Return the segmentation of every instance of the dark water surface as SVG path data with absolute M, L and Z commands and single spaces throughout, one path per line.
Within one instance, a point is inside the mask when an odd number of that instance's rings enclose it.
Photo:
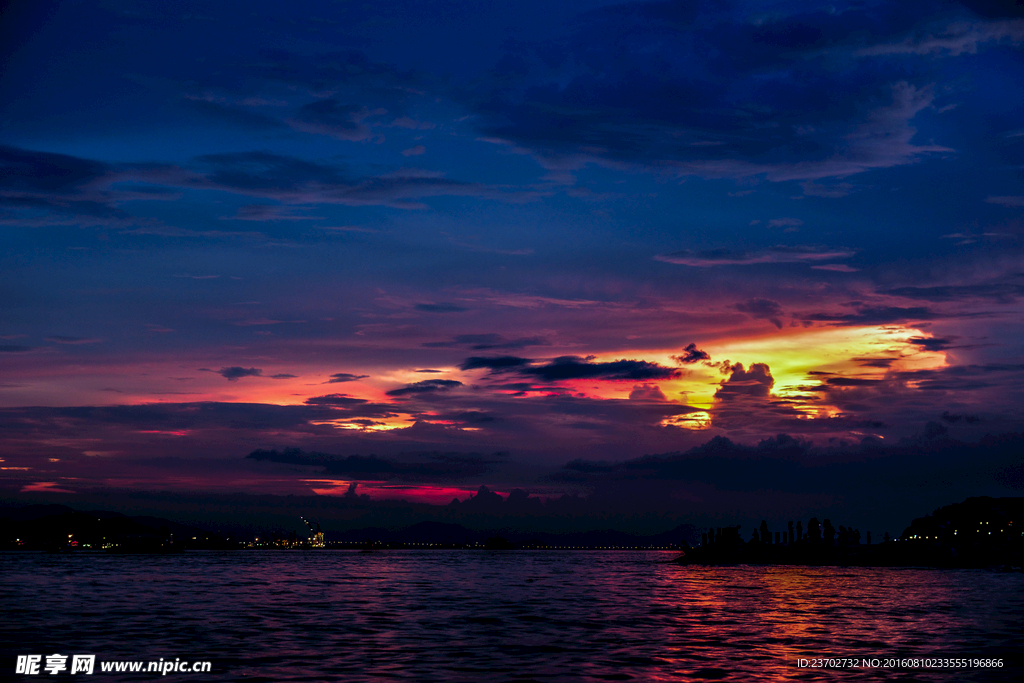
M 0 638 L 5 652 L 0 678 L 13 677 L 15 654 L 96 654 L 98 662 L 109 660 L 212 660 L 213 674 L 168 673 L 164 680 L 328 681 L 413 680 L 417 681 L 624 680 L 649 681 L 725 680 L 734 681 L 821 680 L 1024 681 L 1024 575 L 970 570 L 774 567 L 689 567 L 666 563 L 674 554 L 657 552 L 481 551 L 385 551 L 367 554 L 345 551 L 193 553 L 171 556 L 52 555 L 0 552 Z M 889 669 L 826 671 L 797 668 L 797 659 L 820 657 L 1002 658 L 1003 669 Z M 17 677 L 21 680 L 155 680 L 160 675 L 101 673 L 98 664 L 94 676 L 66 674 Z

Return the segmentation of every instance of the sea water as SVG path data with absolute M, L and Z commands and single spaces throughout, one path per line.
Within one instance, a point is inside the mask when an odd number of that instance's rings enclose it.
M 1007 681 L 1024 679 L 1024 574 L 980 570 L 763 566 L 696 567 L 670 563 L 674 553 L 613 551 L 320 551 L 190 552 L 168 556 L 81 554 L 0 553 L 0 633 L 4 654 L 0 678 L 22 680 L 94 680 L 68 671 L 15 676 L 17 656 L 40 655 L 43 667 L 49 655 L 95 654 L 95 680 L 352 681 L 664 681 L 895 680 L 918 681 Z M 105 662 L 210 662 L 211 672 L 117 673 L 100 670 Z

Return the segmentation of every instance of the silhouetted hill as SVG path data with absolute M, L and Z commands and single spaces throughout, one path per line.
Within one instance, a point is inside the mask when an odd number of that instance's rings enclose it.
M 56 504 L 37 504 L 32 505 L 13 507 L 8 506 L 0 507 L 0 520 L 7 519 L 16 522 L 23 522 L 35 520 L 44 517 L 55 516 L 71 512 L 73 512 L 72 508 Z
M 1002 498 L 977 497 L 937 509 L 934 513 L 914 520 L 898 539 L 884 538 L 882 543 L 861 542 L 860 532 L 840 525 L 837 530 L 827 518 L 822 524 L 814 517 L 808 522 L 806 534 L 802 529 L 802 522 L 798 522 L 794 535 L 792 522 L 787 530 L 773 535 L 763 521 L 761 533 L 755 529 L 750 542 L 743 542 L 739 526 L 710 529 L 705 533 L 699 546 L 686 549 L 678 561 L 682 563 L 709 564 L 779 564 L 881 566 L 984 567 L 1023 568 L 1024 562 L 1024 498 Z
M 1024 549 L 1024 498 L 1008 498 L 974 497 L 961 503 L 945 506 L 924 517 L 915 519 L 899 538 L 901 546 L 913 550 L 915 555 L 927 558 L 930 563 L 981 566 L 1009 563 L 1016 565 L 1021 563 L 1021 554 Z
M 62 505 L 31 505 L 18 508 L 0 508 L 0 548 L 34 550 L 139 550 L 236 547 L 223 537 L 200 529 L 161 518 L 144 516 L 131 517 L 115 512 L 99 510 L 77 511 Z

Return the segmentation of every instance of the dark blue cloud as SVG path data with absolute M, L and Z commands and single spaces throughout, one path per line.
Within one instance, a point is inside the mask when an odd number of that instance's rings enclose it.
M 952 346 L 951 339 L 934 337 L 925 338 L 921 337 L 911 337 L 908 341 L 914 345 L 929 351 L 939 351 L 947 349 Z
M 766 320 L 772 324 L 777 328 L 782 329 L 781 317 L 783 316 L 783 310 L 781 306 L 778 302 L 767 299 L 751 299 L 735 305 L 736 310 L 747 314 L 756 319 L 761 319 Z
M 351 455 L 345 457 L 317 452 L 307 452 L 294 448 L 287 448 L 282 451 L 259 449 L 245 457 L 250 460 L 323 468 L 323 474 L 347 476 L 357 480 L 365 480 L 459 481 L 469 477 L 480 477 L 492 471 L 494 464 L 501 462 L 501 458 L 474 453 L 442 452 L 406 453 L 397 458 L 384 458 L 375 456 Z
M 647 381 L 671 379 L 680 376 L 680 370 L 641 360 L 621 360 L 606 362 L 593 362 L 593 357 L 564 356 L 556 358 L 547 363 L 539 364 L 532 360 L 514 356 L 500 356 L 498 357 L 470 357 L 459 366 L 461 370 L 469 370 L 486 368 L 495 373 L 514 372 L 523 376 L 536 377 L 546 382 L 554 382 L 579 379 L 620 380 Z M 530 390 L 540 390 L 528 384 L 507 384 L 502 386 L 519 391 Z
M 286 125 L 279 119 L 252 110 L 243 106 L 225 103 L 197 96 L 192 96 L 185 99 L 186 103 L 199 113 L 205 117 L 226 123 L 231 127 L 237 129 L 259 131 L 285 129 Z
M 301 107 L 291 124 L 300 130 L 322 134 L 345 140 L 364 140 L 371 136 L 371 131 L 363 121 L 374 113 L 359 105 L 343 104 L 334 99 L 324 99 L 309 103 Z M 379 110 L 377 116 L 385 111 Z
M 393 390 L 387 392 L 387 395 L 397 397 L 448 391 L 457 387 L 462 386 L 462 382 L 454 380 L 435 379 L 433 380 L 425 380 L 407 385 L 401 388 Z
M 204 155 L 196 159 L 201 168 L 208 169 L 203 180 L 209 186 L 234 189 L 243 191 L 287 194 L 299 192 L 311 186 L 334 187 L 350 184 L 350 179 L 340 167 L 308 161 L 294 157 L 262 151 Z
M 341 383 L 355 381 L 368 378 L 370 375 L 357 375 L 350 373 L 336 373 L 331 375 L 327 383 Z
M 444 413 L 439 413 L 435 418 L 442 421 L 448 421 L 465 425 L 476 425 L 495 422 L 495 421 L 501 419 L 486 411 L 473 410 Z
M 533 362 L 529 359 L 512 356 L 502 356 L 498 357 L 471 357 L 465 360 L 459 367 L 462 371 L 486 368 L 495 372 L 504 372 L 527 367 Z
M 1024 4 L 1019 0 L 959 0 L 960 3 L 980 16 L 988 18 L 997 18 L 1024 17 Z
M 362 51 L 353 49 L 349 50 L 306 54 L 280 49 L 264 50 L 256 62 L 248 66 L 248 73 L 261 79 L 277 81 L 290 86 L 300 86 L 312 93 L 343 89 L 347 94 L 357 94 L 369 104 L 377 106 L 384 105 L 394 112 L 404 110 L 404 104 L 415 89 L 423 86 L 424 74 L 411 71 L 403 71 L 391 65 L 373 61 Z M 321 105 L 320 110 L 325 111 L 336 110 L 335 105 Z
M 309 405 L 341 406 L 343 407 L 364 405 L 369 402 L 365 399 L 353 398 L 343 394 L 330 394 L 306 399 L 305 403 Z
M 82 337 L 62 335 L 55 335 L 44 338 L 46 341 L 63 345 L 80 345 L 97 343 L 104 340 L 97 338 Z
M 110 167 L 98 162 L 66 155 L 26 150 L 8 146 L 0 146 L 0 167 L 4 194 L 24 193 L 30 195 L 41 193 L 62 196 L 72 195 L 80 192 L 110 173 Z
M 245 377 L 262 376 L 262 370 L 257 368 L 246 368 L 238 366 L 232 366 L 230 367 L 224 367 L 217 371 L 221 376 L 230 381 L 236 381 L 241 378 Z
M 837 178 L 869 170 L 913 163 L 926 155 L 947 151 L 940 145 L 915 141 L 912 120 L 936 99 L 931 86 L 940 79 L 936 65 L 924 57 L 930 49 L 917 43 L 907 50 L 896 47 L 955 21 L 979 21 L 949 3 L 929 2 L 908 8 L 900 3 L 843 3 L 835 7 L 780 6 L 769 12 L 735 3 L 631 2 L 595 10 L 581 18 L 573 31 L 557 42 L 512 44 L 492 76 L 493 90 L 473 104 L 482 117 L 484 134 L 531 150 L 547 163 L 565 166 L 587 158 L 639 164 L 709 177 L 764 176 L 772 180 Z M 885 58 L 889 53 L 906 55 L 899 65 Z M 968 42 L 986 39 L 973 34 L 963 39 Z
M 80 217 L 91 222 L 108 222 L 123 219 L 125 214 L 114 206 L 114 199 L 105 188 L 115 175 L 115 169 L 106 164 L 68 155 L 21 149 L 15 147 L 0 145 L 0 222 L 31 224 L 59 223 L 68 217 Z
M 441 302 L 443 303 L 421 303 L 414 306 L 416 310 L 424 312 L 435 313 L 464 312 L 469 309 L 455 304 Z
M 214 190 L 295 205 L 316 203 L 355 206 L 388 206 L 407 209 L 423 208 L 422 198 L 441 196 L 485 196 L 513 201 L 524 194 L 448 179 L 438 174 L 408 170 L 379 176 L 351 175 L 345 167 L 266 151 L 252 151 L 200 155 L 188 166 L 142 163 L 112 165 L 71 156 L 0 146 L 0 222 L 28 225 L 52 225 L 70 222 L 82 224 L 151 224 L 154 220 L 135 218 L 119 205 L 131 200 L 170 199 L 174 191 L 182 189 Z M 155 234 L 180 235 L 180 229 L 155 227 Z M 261 215 L 257 221 L 291 216 L 277 212 L 276 216 Z
M 180 169 L 149 172 L 153 181 L 175 186 L 217 190 L 279 201 L 288 204 L 338 204 L 352 206 L 389 206 L 408 209 L 425 207 L 419 200 L 436 196 L 486 196 L 496 198 L 514 199 L 520 195 L 474 183 L 445 178 L 441 174 L 405 170 L 377 176 L 354 175 L 341 165 L 311 161 L 297 157 L 264 151 L 251 151 L 234 153 L 203 155 L 197 158 L 197 172 Z
M 536 336 L 509 339 L 499 334 L 488 333 L 484 334 L 464 334 L 456 335 L 452 341 L 440 342 L 427 342 L 422 345 L 427 348 L 440 348 L 467 347 L 474 350 L 509 349 L 518 349 L 533 346 L 543 346 L 549 343 L 545 338 Z
M 740 251 L 724 248 L 695 252 L 687 250 L 655 256 L 655 259 L 664 262 L 699 267 L 785 263 L 811 263 L 850 258 L 856 253 L 846 248 L 828 248 L 810 245 L 777 245 L 770 248 L 754 252 Z
M 346 419 L 355 418 L 379 418 L 396 417 L 398 414 L 393 407 L 386 404 L 373 403 L 365 399 L 354 398 L 343 394 L 331 394 L 307 398 L 304 402 L 306 406 L 330 409 L 331 419 L 342 417 Z
M 681 364 L 690 364 L 702 361 L 710 361 L 712 357 L 708 353 L 697 348 L 696 343 L 689 343 L 684 349 L 683 354 L 671 357 Z
M 26 352 L 31 351 L 33 347 L 22 345 L 18 345 L 4 344 L 0 346 L 0 353 L 22 353 Z
M 643 381 L 672 379 L 679 376 L 680 370 L 641 360 L 621 360 L 606 362 L 593 362 L 591 357 L 586 358 L 575 356 L 562 356 L 544 365 L 524 367 L 518 371 L 524 375 L 532 375 L 549 382 L 579 379 L 623 380 Z
M 866 490 L 899 501 L 926 493 L 947 496 L 952 501 L 971 494 L 975 487 L 991 490 L 1003 487 L 1021 489 L 1020 479 L 1008 476 L 1017 468 L 1014 449 L 1020 449 L 1024 436 L 1018 433 L 986 438 L 982 443 L 964 443 L 947 437 L 945 428 L 932 421 L 915 438 L 884 445 L 876 440 L 853 445 L 824 447 L 782 433 L 750 447 L 718 436 L 689 451 L 648 456 L 615 462 L 570 461 L 554 474 L 553 479 L 587 484 L 598 489 L 623 489 L 629 481 L 663 482 L 676 481 L 693 485 L 710 484 L 720 496 L 729 491 L 814 492 L 861 500 Z
M 831 377 L 826 379 L 826 383 L 831 386 L 846 387 L 876 386 L 883 383 L 883 380 L 875 379 L 858 378 L 848 377 Z
M 861 303 L 853 303 L 854 312 L 842 313 L 812 313 L 801 316 L 804 321 L 827 322 L 839 325 L 877 325 L 932 320 L 941 316 L 929 308 L 923 307 L 872 306 Z
M 999 282 L 997 283 L 983 283 L 967 285 L 911 286 L 891 288 L 882 291 L 886 294 L 908 298 L 938 302 L 986 300 L 998 303 L 1013 303 L 1024 295 L 1024 285 L 1013 282 Z

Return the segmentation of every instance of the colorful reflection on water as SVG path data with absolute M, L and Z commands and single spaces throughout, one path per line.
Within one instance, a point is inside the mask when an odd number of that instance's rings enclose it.
M 1020 680 L 1024 575 L 979 571 L 856 568 L 754 567 L 693 568 L 667 563 L 673 553 L 643 552 L 471 551 L 293 552 L 281 551 L 142 556 L 0 554 L 0 600 L 6 617 L 0 627 L 8 675 L 18 654 L 95 653 L 98 660 L 206 659 L 214 661 L 214 673 L 201 680 L 250 681 L 380 680 L 453 681 L 571 680 L 704 681 L 834 680 L 993 681 Z M 1003 658 L 1004 669 L 822 671 L 796 667 L 797 659 L 817 657 Z M 102 680 L 138 680 L 143 677 L 105 673 Z M 192 673 L 168 675 L 196 681 Z

